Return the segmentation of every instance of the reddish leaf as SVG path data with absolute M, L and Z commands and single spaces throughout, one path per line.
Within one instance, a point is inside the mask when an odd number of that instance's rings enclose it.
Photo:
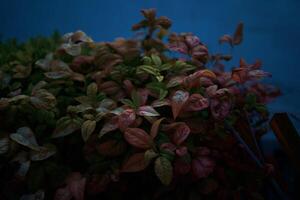
M 153 107 L 149 106 L 142 106 L 138 108 L 137 114 L 141 116 L 152 117 L 158 116 L 160 115 L 156 110 L 155 111 Z
M 162 145 L 161 143 L 160 149 L 163 150 L 171 152 L 174 152 L 176 150 L 176 146 L 174 144 L 170 143 L 163 143 Z
M 215 161 L 208 157 L 200 157 L 198 158 L 193 160 L 192 163 L 192 171 L 193 175 L 197 178 L 204 178 L 206 177 L 213 172 L 215 165 Z
M 183 106 L 188 99 L 189 95 L 189 93 L 181 90 L 177 90 L 179 91 L 176 91 L 172 97 L 171 102 L 172 110 L 174 119 L 176 119 L 176 118 L 179 114 Z
M 205 69 L 206 70 L 201 70 L 197 71 L 192 74 L 191 74 L 183 79 L 183 83 L 185 87 L 191 88 L 195 87 L 199 87 L 200 83 L 200 78 L 205 77 L 205 78 L 214 79 L 216 78 L 216 75 L 212 71 Z
M 185 155 L 189 152 L 188 151 L 187 147 L 183 146 L 182 146 L 176 149 L 176 155 L 178 155 L 180 157 Z
M 128 109 L 124 110 L 119 116 L 118 121 L 119 128 L 123 131 L 135 122 L 136 118 L 136 115 L 134 110 L 132 109 Z
M 179 145 L 186 140 L 186 139 L 189 135 L 190 131 L 190 128 L 185 124 L 181 124 L 183 125 L 178 126 L 176 129 L 174 134 L 173 135 L 172 140 L 174 144 Z
M 192 94 L 189 98 L 185 106 L 185 111 L 199 111 L 204 109 L 208 107 L 209 106 L 209 102 L 208 99 L 203 97 L 202 95 L 198 94 Z
M 212 98 L 210 107 L 212 115 L 217 119 L 223 119 L 227 116 L 229 115 L 230 111 L 232 106 L 230 102 L 225 100 L 221 101 L 218 99 L 213 99 Z
M 125 172 L 136 172 L 144 170 L 147 166 L 146 161 L 145 163 L 145 158 L 144 153 L 138 153 L 131 155 L 123 164 L 120 171 Z
M 149 90 L 147 89 L 138 89 L 137 94 L 139 95 L 140 105 L 145 105 L 147 101 L 149 93 Z
M 149 134 L 148 134 L 143 130 L 139 128 L 129 128 L 125 131 L 124 136 L 125 138 L 128 143 L 138 148 L 144 149 L 148 149 L 151 148 L 153 142 L 152 139 Z
M 157 136 L 159 127 L 161 122 L 163 122 L 161 121 L 165 119 L 166 118 L 162 118 L 158 120 L 157 120 L 153 123 L 151 128 L 150 135 L 153 139 Z
M 126 90 L 128 96 L 129 95 L 130 95 L 134 89 L 134 86 L 130 80 L 124 80 L 123 82 L 125 90 Z
M 84 195 L 86 180 L 86 178 L 82 177 L 80 173 L 76 172 L 74 172 L 68 177 L 66 181 L 67 183 L 67 187 L 69 190 L 72 196 L 73 196 L 75 200 L 84 200 Z

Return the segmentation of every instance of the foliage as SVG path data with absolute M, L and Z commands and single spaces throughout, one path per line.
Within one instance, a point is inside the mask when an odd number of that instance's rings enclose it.
M 267 176 L 262 169 L 258 168 L 225 125 L 235 126 L 239 119 L 257 119 L 260 123 L 252 124 L 257 138 L 265 131 L 265 122 L 269 116 L 265 104 L 278 95 L 280 91 L 269 85 L 263 84 L 260 80 L 271 75 L 261 70 L 261 63 L 248 64 L 241 58 L 239 65 L 230 71 L 224 71 L 225 62 L 231 59 L 231 55 L 211 54 L 198 37 L 190 33 L 170 33 L 171 21 L 165 17 L 157 17 L 154 9 L 142 10 L 144 19 L 133 26 L 133 31 L 140 31 L 134 39 L 118 39 L 112 42 L 95 42 L 82 31 L 66 34 L 62 37 L 56 34 L 49 38 L 34 38 L 23 44 L 19 44 L 15 41 L 1 42 L 0 47 L 0 139 L 1 175 L 2 195 L 4 199 L 16 199 L 20 197 L 30 199 L 46 197 L 58 200 L 80 200 L 97 196 L 117 197 L 116 191 L 122 192 L 126 195 L 144 195 L 149 197 L 162 198 L 171 191 L 175 191 L 174 195 L 183 199 L 195 192 L 204 199 L 235 199 L 237 195 L 251 195 L 259 197 L 261 183 Z M 221 37 L 220 43 L 228 42 L 233 49 L 243 41 L 243 24 L 239 24 L 233 36 L 227 35 Z M 170 56 L 173 52 L 179 52 L 179 57 Z M 212 63 L 212 68 L 206 67 Z

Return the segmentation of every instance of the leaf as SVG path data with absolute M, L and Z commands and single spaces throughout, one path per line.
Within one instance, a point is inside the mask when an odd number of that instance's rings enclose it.
M 145 160 L 144 153 L 136 153 L 132 155 L 122 164 L 121 171 L 122 172 L 138 172 L 144 170 L 147 166 L 147 164 Z
M 152 147 L 153 141 L 151 137 L 143 130 L 139 128 L 129 128 L 125 131 L 124 136 L 125 138 L 128 143 L 135 147 L 143 149 L 148 149 Z
M 179 145 L 184 142 L 189 135 L 190 133 L 190 128 L 185 124 L 180 124 L 176 129 L 173 135 L 172 140 L 175 143 L 173 144 Z
M 154 100 L 151 105 L 153 107 L 159 107 L 166 106 L 170 106 L 171 104 L 169 99 L 163 99 L 161 100 Z
M 33 150 L 30 153 L 30 159 L 33 161 L 39 161 L 44 160 L 50 157 L 56 153 L 56 146 L 55 146 L 51 144 L 47 144 L 43 146 L 37 151 Z
M 156 65 L 157 67 L 161 66 L 162 63 L 160 57 L 154 54 L 153 55 L 152 53 L 151 58 L 155 66 Z
M 156 159 L 155 164 L 155 172 L 157 176 L 164 185 L 169 185 L 171 183 L 173 175 L 173 168 L 171 162 L 167 159 L 163 157 L 160 157 Z
M 120 101 L 125 105 L 132 107 L 130 108 L 135 108 L 136 106 L 134 102 L 129 99 L 121 99 Z
M 49 109 L 54 108 L 57 102 L 55 96 L 46 90 L 45 89 L 41 89 L 34 92 L 32 97 L 30 97 L 30 101 L 34 107 L 35 106 L 38 109 Z
M 54 131 L 52 135 L 52 139 L 53 138 L 63 137 L 68 135 L 80 129 L 81 125 L 81 120 L 77 119 L 72 119 L 68 117 L 64 117 L 66 118 L 61 118 L 57 123 L 56 129 Z
M 150 135 L 153 139 L 157 136 L 158 132 L 158 131 L 160 124 L 165 118 L 162 118 L 157 120 L 152 124 L 150 132 Z
M 188 99 L 189 95 L 189 93 L 185 91 L 179 90 L 177 91 L 176 91 L 172 97 L 171 102 L 172 110 L 173 114 L 173 118 L 176 119 L 180 112 L 183 106 Z
M 211 158 L 204 156 L 193 160 L 192 163 L 192 174 L 197 178 L 204 178 L 208 176 L 213 172 L 215 164 L 214 160 L 211 159 Z
M 86 178 L 81 176 L 82 175 L 78 172 L 74 172 L 70 174 L 66 181 L 67 183 L 67 187 L 70 192 L 72 196 L 75 200 L 84 200 L 84 194 L 86 182 Z
M 168 94 L 168 90 L 166 90 L 160 89 L 159 92 L 159 100 L 160 100 L 164 99 L 167 95 Z
M 89 139 L 90 136 L 94 131 L 96 127 L 96 121 L 92 120 L 88 120 L 86 121 L 82 124 L 81 131 L 82 137 L 85 142 Z
M 16 133 L 11 134 L 10 137 L 12 140 L 16 142 L 33 150 L 39 150 L 40 148 L 32 131 L 29 127 L 22 127 L 18 129 Z
M 137 114 L 141 116 L 152 117 L 159 116 L 160 114 L 155 110 L 154 109 L 152 106 L 142 106 L 138 108 Z
M 167 84 L 167 86 L 166 84 L 167 88 L 170 88 L 175 87 L 182 84 L 183 80 L 183 76 L 177 76 L 172 78 L 171 78 Z
M 115 116 L 111 118 L 107 121 L 105 123 L 99 133 L 98 137 L 99 139 L 105 135 L 107 133 L 115 130 L 118 129 L 119 125 L 118 124 L 118 120 L 119 120 L 118 116 Z
M 189 98 L 185 106 L 184 110 L 187 111 L 200 111 L 208 107 L 209 106 L 209 102 L 208 99 L 203 97 L 202 95 L 198 94 L 192 94 Z
M 243 38 L 243 23 L 239 23 L 233 36 L 233 44 L 236 45 L 240 44 L 242 42 Z
M 74 44 L 66 43 L 60 46 L 62 47 L 59 47 L 67 52 L 65 53 L 67 53 L 72 56 L 76 56 L 80 55 L 81 51 L 81 47 L 80 44 Z
M 10 144 L 9 143 L 9 139 L 6 137 L 2 138 L 0 140 L 0 155 L 3 154 L 5 154 L 9 149 Z
M 123 131 L 135 122 L 136 118 L 136 115 L 134 110 L 132 109 L 128 109 L 124 110 L 119 116 L 118 121 L 119 128 Z
M 98 87 L 96 83 L 92 83 L 88 85 L 87 90 L 87 96 L 96 96 L 98 91 Z
M 69 77 L 71 74 L 70 72 L 66 71 L 56 71 L 52 72 L 48 72 L 44 73 L 45 76 L 50 79 L 60 79 Z
M 142 72 L 146 72 L 147 73 L 155 76 L 159 75 L 159 70 L 156 68 L 152 66 L 144 65 L 142 65 L 138 67 L 137 72 L 138 73 Z
M 144 155 L 145 161 L 146 163 L 150 163 L 153 159 L 157 157 L 159 154 L 157 153 L 152 149 L 148 149 L 147 152 L 146 150 Z

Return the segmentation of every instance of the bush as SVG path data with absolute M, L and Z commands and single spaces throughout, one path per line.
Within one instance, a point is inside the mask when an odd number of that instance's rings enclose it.
M 134 39 L 118 39 L 113 42 L 95 42 L 82 31 L 65 34 L 62 38 L 56 33 L 50 38 L 34 38 L 23 44 L 14 41 L 2 42 L 0 46 L 0 121 L 1 195 L 3 199 L 32 199 L 39 198 L 63 200 L 72 198 L 76 200 L 105 198 L 112 199 L 187 199 L 197 195 L 203 199 L 233 199 L 243 195 L 253 199 L 261 199 L 262 190 L 268 177 L 265 164 L 261 158 L 257 141 L 267 130 L 268 111 L 265 104 L 280 93 L 276 88 L 259 82 L 263 78 L 271 75 L 261 70 L 261 63 L 248 64 L 241 58 L 239 65 L 230 71 L 225 71 L 225 63 L 231 59 L 232 55 L 211 54 L 198 37 L 190 33 L 177 34 L 168 32 L 172 22 L 167 17 L 157 17 L 154 9 L 142 10 L 144 19 L 132 27 L 133 31 L 138 31 Z M 243 42 L 243 26 L 241 22 L 233 35 L 225 35 L 219 39 L 220 43 L 228 43 L 231 49 Z

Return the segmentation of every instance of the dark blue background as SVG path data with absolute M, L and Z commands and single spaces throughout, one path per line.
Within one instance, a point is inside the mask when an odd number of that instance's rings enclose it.
M 221 35 L 233 32 L 238 22 L 243 21 L 245 25 L 245 41 L 233 51 L 236 58 L 228 67 L 237 65 L 239 57 L 243 57 L 251 63 L 257 58 L 263 61 L 265 70 L 273 74 L 272 82 L 281 87 L 284 95 L 270 105 L 273 112 L 284 111 L 290 112 L 300 115 L 299 101 L 300 97 L 300 72 L 298 62 L 300 55 L 299 45 L 300 25 L 300 0 L 252 0 L 248 1 L 242 0 L 216 1 L 186 0 L 182 1 L 176 0 L 162 1 L 164 0 L 146 1 L 138 0 L 134 1 L 116 0 L 103 1 L 89 0 L 84 1 L 74 0 L 51 0 L 47 1 L 35 0 L 1 0 L 0 11 L 0 31 L 2 39 L 14 37 L 24 40 L 37 35 L 50 35 L 54 30 L 58 30 L 62 33 L 74 31 L 80 29 L 84 31 L 96 41 L 111 40 L 117 37 L 132 37 L 131 26 L 142 18 L 139 9 L 155 7 L 160 15 L 165 15 L 172 19 L 173 23 L 172 31 L 181 32 L 193 32 L 214 52 L 225 49 L 219 46 L 217 40 Z

